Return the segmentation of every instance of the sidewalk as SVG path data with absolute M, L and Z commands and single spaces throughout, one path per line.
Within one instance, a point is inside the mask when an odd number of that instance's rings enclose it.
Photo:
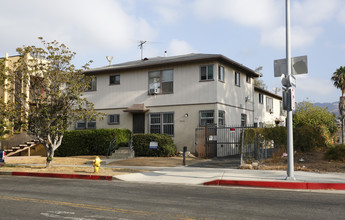
M 264 187 L 278 188 L 299 189 L 326 189 L 345 190 L 345 174 L 341 173 L 319 173 L 295 171 L 295 181 L 291 180 L 286 180 L 286 171 L 266 170 L 254 170 L 232 169 L 200 168 L 192 167 L 176 167 L 172 168 L 165 168 L 160 170 L 149 172 L 129 174 L 117 176 L 115 178 L 125 181 L 145 182 L 154 183 L 190 184 L 195 185 L 201 184 L 208 185 L 234 185 L 241 186 Z
M 113 180 L 113 179 L 132 182 L 157 183 L 181 184 L 194 185 L 225 185 L 259 187 L 281 188 L 290 189 L 322 189 L 345 190 L 345 173 L 321 173 L 298 171 L 293 172 L 296 180 L 286 180 L 286 171 L 276 170 L 256 170 L 236 169 L 217 167 L 212 168 L 189 166 L 166 167 L 146 166 L 116 166 L 108 165 L 101 167 L 128 169 L 137 170 L 137 173 L 132 173 L 112 176 L 98 175 L 52 173 L 22 172 L 4 172 L 0 170 L 0 175 L 35 176 L 44 177 L 67 178 L 89 179 L 106 180 Z M 92 165 L 54 165 L 57 166 L 86 167 L 92 167 Z

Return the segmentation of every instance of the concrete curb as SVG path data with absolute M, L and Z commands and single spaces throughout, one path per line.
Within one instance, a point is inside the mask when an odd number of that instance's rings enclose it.
M 92 175 L 73 174 L 69 174 L 53 173 L 43 173 L 25 172 L 0 172 L 0 175 L 4 175 L 21 176 L 43 177 L 60 178 L 79 179 L 100 180 L 108 180 L 110 181 L 114 179 L 118 179 L 112 176 L 108 176 Z
M 239 186 L 260 187 L 272 188 L 293 189 L 301 189 L 322 190 L 345 190 L 345 183 L 327 183 L 305 182 L 295 182 L 267 181 L 252 181 L 232 180 L 215 180 L 207 182 L 206 182 L 202 185 L 208 185 Z

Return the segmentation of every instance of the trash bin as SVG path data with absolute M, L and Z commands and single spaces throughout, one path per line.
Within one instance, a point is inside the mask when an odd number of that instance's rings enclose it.
M 0 163 L 4 163 L 5 161 L 4 162 L 5 158 L 5 151 L 0 151 Z

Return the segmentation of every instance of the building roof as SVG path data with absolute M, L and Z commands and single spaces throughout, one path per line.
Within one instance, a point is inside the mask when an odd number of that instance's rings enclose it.
M 208 61 L 218 61 L 223 62 L 235 68 L 246 72 L 250 74 L 254 77 L 259 77 L 263 75 L 243 65 L 224 56 L 220 54 L 210 54 L 192 53 L 184 55 L 176 56 L 162 57 L 146 58 L 142 59 L 144 60 L 139 60 L 133 61 L 117 64 L 86 70 L 85 73 L 93 73 L 93 74 L 118 71 L 125 71 L 139 69 L 144 68 L 148 68 L 171 65 L 182 64 L 186 64 L 195 62 Z
M 254 90 L 260 92 L 264 94 L 280 100 L 282 100 L 282 96 L 279 95 L 271 92 L 260 87 L 256 86 L 254 86 Z

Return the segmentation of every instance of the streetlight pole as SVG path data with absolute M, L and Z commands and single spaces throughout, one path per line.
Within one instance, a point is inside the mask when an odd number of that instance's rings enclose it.
M 295 180 L 294 173 L 294 162 L 293 141 L 293 137 L 292 116 L 292 109 L 288 107 L 287 114 L 287 144 L 288 162 L 287 175 L 286 180 Z M 290 78 L 291 72 L 291 55 L 290 34 L 290 0 L 286 0 L 286 71 L 288 78 Z M 289 84 L 287 89 L 291 88 L 291 84 Z M 291 107 L 292 105 L 294 103 L 291 103 Z

